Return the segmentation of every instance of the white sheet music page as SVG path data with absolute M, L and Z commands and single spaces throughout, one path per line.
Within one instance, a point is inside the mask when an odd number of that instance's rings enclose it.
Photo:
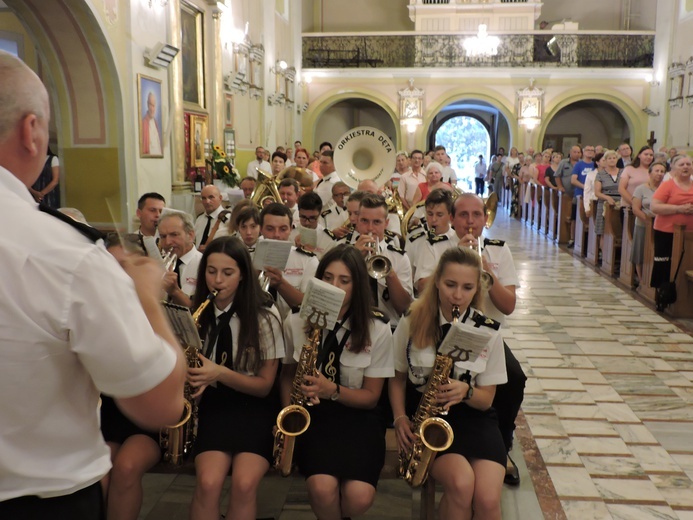
M 328 283 L 316 278 L 309 279 L 307 290 L 304 294 L 303 302 L 301 306 L 300 317 L 307 321 L 314 328 L 318 328 L 332 330 L 335 325 L 346 294 L 344 291 Z
M 198 331 L 191 314 L 190 310 L 186 307 L 166 302 L 162 302 L 168 319 L 174 333 L 182 344 L 186 346 L 191 346 L 201 350 L 202 346 Z
M 315 229 L 301 227 L 299 232 L 300 236 L 300 240 L 301 244 L 313 247 L 317 247 L 317 230 Z
M 266 239 L 258 241 L 253 258 L 253 265 L 257 270 L 262 271 L 265 266 L 273 267 L 281 270 L 285 269 L 288 260 L 292 245 L 290 242 L 271 239 Z
M 486 364 L 486 360 L 487 353 L 485 349 L 493 335 L 494 331 L 487 327 L 474 327 L 468 323 L 453 323 L 439 348 L 439 353 L 449 356 L 457 363 L 461 363 L 466 369 L 477 372 L 482 371 Z

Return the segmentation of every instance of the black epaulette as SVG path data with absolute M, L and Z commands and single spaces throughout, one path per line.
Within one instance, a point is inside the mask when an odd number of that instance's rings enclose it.
M 321 214 L 322 217 L 325 217 L 331 213 L 333 211 L 330 209 L 324 210 Z
M 386 324 L 390 321 L 388 317 L 383 313 L 380 310 L 374 309 L 372 311 L 372 317 L 377 319 L 381 321 Z
M 296 248 L 296 250 L 297 252 L 305 255 L 311 257 L 316 256 L 315 253 L 309 251 L 303 248 L 303 246 Z
M 385 228 L 384 235 L 392 239 L 393 238 L 397 237 L 398 235 L 392 231 Z
M 474 322 L 476 327 L 486 326 L 495 330 L 500 330 L 501 323 L 478 312 L 475 310 L 472 319 Z
M 300 306 L 296 306 L 291 308 L 291 313 L 294 314 L 300 313 L 301 308 Z
M 334 233 L 330 230 L 328 229 L 324 229 L 324 231 L 333 241 L 337 241 L 338 239 Z
M 387 249 L 398 253 L 402 255 L 406 254 L 404 253 L 406 252 L 402 249 L 396 246 L 391 243 L 388 243 L 387 248 Z
M 353 236 L 353 229 L 338 241 L 341 243 L 351 244 L 351 243 Z
M 220 212 L 217 219 L 223 223 L 225 223 L 230 219 L 231 213 L 231 212 L 227 210 L 224 210 Z
M 423 230 L 419 232 L 410 236 L 408 239 L 411 242 L 413 242 L 419 238 L 426 235 L 426 231 L 424 230 Z
M 436 235 L 432 233 L 429 233 L 428 240 L 429 243 L 432 244 L 442 241 L 450 240 L 449 239 L 449 237 L 445 234 L 440 235 Z
M 484 246 L 490 245 L 495 246 L 503 246 L 505 245 L 505 241 L 501 240 L 485 238 L 484 241 Z

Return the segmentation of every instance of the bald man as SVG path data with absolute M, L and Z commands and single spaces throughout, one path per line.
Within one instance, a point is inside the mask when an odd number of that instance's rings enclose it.
M 216 186 L 212 185 L 207 185 L 202 190 L 200 195 L 204 212 L 197 217 L 194 227 L 195 235 L 195 244 L 198 250 L 202 252 L 207 244 L 215 238 L 228 235 L 228 221 L 231 213 L 222 207 L 222 197 L 220 192 Z
M 46 157 L 50 111 L 47 92 L 39 78 L 17 58 L 0 50 L 0 219 L 13 224 L 5 227 L 0 240 L 2 250 L 0 300 L 0 390 L 5 397 L 0 404 L 0 518 L 66 518 L 82 520 L 103 518 L 100 481 L 111 468 L 110 452 L 100 431 L 98 410 L 99 391 L 114 397 L 120 409 L 140 425 L 153 431 L 178 421 L 183 410 L 183 387 L 186 365 L 159 302 L 163 271 L 154 260 L 122 256 L 121 265 L 102 246 L 94 244 L 94 229 L 36 204 L 27 190 L 37 179 Z

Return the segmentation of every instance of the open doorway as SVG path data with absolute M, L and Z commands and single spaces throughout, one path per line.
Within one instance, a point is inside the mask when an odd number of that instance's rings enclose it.
M 444 146 L 451 161 L 450 166 L 455 170 L 458 181 L 456 185 L 465 191 L 474 191 L 475 163 L 479 160 L 478 156 L 482 154 L 487 165 L 491 148 L 491 137 L 485 125 L 480 122 L 477 118 L 469 116 L 455 116 L 445 121 L 437 130 L 434 137 L 435 144 Z

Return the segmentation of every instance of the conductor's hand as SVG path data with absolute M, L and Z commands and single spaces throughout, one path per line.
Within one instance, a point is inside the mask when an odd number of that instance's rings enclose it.
M 196 391 L 191 395 L 195 398 L 201 396 L 207 386 L 216 381 L 221 373 L 222 367 L 199 353 L 198 357 L 203 366 L 198 368 L 188 367 L 187 374 L 187 381 Z
M 281 284 L 283 277 L 283 272 L 280 270 L 274 267 L 265 266 L 264 268 L 265 276 L 269 279 L 270 283 L 270 287 L 277 288 Z
M 305 397 L 309 398 L 310 402 L 317 405 L 321 399 L 329 399 L 335 391 L 335 383 L 327 379 L 321 372 L 316 376 L 305 375 L 304 382 L 301 386 L 301 390 Z
M 405 416 L 401 416 L 394 424 L 399 450 L 401 451 L 410 449 L 416 438 L 415 434 L 412 431 L 412 424 L 409 418 Z
M 163 273 L 163 269 L 160 263 L 150 258 L 137 255 L 125 255 L 118 257 L 120 264 L 125 271 L 133 280 L 139 296 L 145 295 L 158 297 L 161 289 L 160 281 Z
M 436 403 L 443 405 L 444 410 L 449 410 L 451 406 L 461 403 L 467 394 L 469 387 L 469 385 L 465 382 L 453 379 L 444 384 L 440 385 L 439 390 L 436 395 Z

